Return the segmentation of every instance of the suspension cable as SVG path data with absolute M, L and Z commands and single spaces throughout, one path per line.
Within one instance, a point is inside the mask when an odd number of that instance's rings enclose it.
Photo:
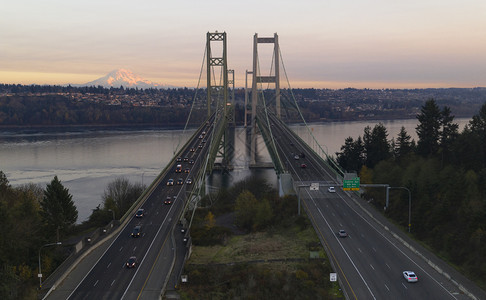
M 305 126 L 313 140 L 321 151 L 325 154 L 327 161 L 331 162 L 334 168 L 342 173 L 340 174 L 344 174 L 344 172 L 341 168 L 328 154 L 321 146 L 313 134 L 303 116 L 299 106 L 296 100 L 291 87 L 290 84 L 285 67 L 284 62 L 280 49 L 278 49 L 278 51 L 280 55 L 280 59 L 282 63 L 282 65 L 289 89 L 292 100 L 293 100 L 299 114 Z
M 199 90 L 202 74 L 204 66 L 204 62 L 207 54 L 206 51 L 206 46 L 205 49 L 201 66 L 199 77 L 194 95 L 192 102 L 190 111 L 183 130 L 183 134 L 179 136 L 178 143 L 174 152 L 174 154 L 176 153 L 180 146 L 182 139 L 183 135 L 184 137 L 189 123 L 190 118 L 194 109 L 197 97 L 197 94 Z

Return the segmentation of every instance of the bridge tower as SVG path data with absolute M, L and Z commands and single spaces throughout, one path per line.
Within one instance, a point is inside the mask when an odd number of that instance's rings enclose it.
M 226 103 L 228 99 L 228 78 L 227 57 L 227 53 L 226 32 L 220 33 L 217 32 L 213 33 L 207 32 L 206 52 L 207 64 L 207 101 L 208 119 L 211 114 L 211 105 L 214 99 L 215 100 L 216 110 L 221 109 L 225 109 Z M 211 45 L 212 42 L 222 42 L 222 51 L 221 56 L 213 57 Z M 212 72 L 217 67 L 221 68 L 220 73 L 222 77 L 222 82 L 217 82 L 215 77 L 212 81 Z M 222 95 L 222 101 L 219 101 Z
M 256 165 L 256 133 L 257 129 L 256 120 L 258 97 L 258 84 L 269 83 L 275 83 L 276 109 L 276 114 L 277 118 L 281 119 L 280 106 L 280 93 L 279 70 L 279 50 L 278 37 L 277 33 L 274 33 L 274 37 L 258 37 L 258 33 L 255 33 L 253 46 L 253 62 L 252 79 L 251 120 L 252 131 L 251 132 L 251 139 L 250 164 Z M 274 43 L 274 51 L 273 68 L 275 72 L 274 76 L 260 76 L 258 68 L 258 43 Z
M 214 113 L 215 115 L 214 126 L 209 156 L 210 160 L 207 169 L 208 174 L 213 171 L 216 157 L 221 157 L 221 168 L 224 170 L 230 169 L 231 142 L 228 124 L 234 125 L 234 100 L 228 103 L 229 93 L 229 83 L 233 83 L 233 94 L 234 92 L 234 70 L 228 70 L 227 63 L 227 45 L 225 32 L 220 33 L 216 31 L 213 33 L 207 32 L 206 54 L 207 62 L 206 61 L 207 71 L 207 103 L 208 119 Z M 219 47 L 215 49 L 221 51 L 216 55 L 212 48 L 212 43 L 220 43 Z M 211 112 L 213 106 L 215 111 Z M 231 75 L 231 81 L 228 79 Z

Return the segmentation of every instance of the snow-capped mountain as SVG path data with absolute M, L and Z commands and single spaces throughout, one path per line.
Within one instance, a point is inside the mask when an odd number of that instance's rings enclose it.
M 136 87 L 145 89 L 148 88 L 167 88 L 171 86 L 156 83 L 146 80 L 135 74 L 131 71 L 126 69 L 118 69 L 109 73 L 105 76 L 90 82 L 80 85 L 83 86 L 102 86 L 106 88 L 114 87 L 119 88 L 120 86 L 132 88 Z

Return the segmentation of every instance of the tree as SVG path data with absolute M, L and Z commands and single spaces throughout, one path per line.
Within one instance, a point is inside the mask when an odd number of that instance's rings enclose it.
M 204 220 L 205 220 L 206 224 L 205 225 L 206 229 L 208 230 L 212 229 L 215 225 L 215 218 L 214 214 L 210 211 L 209 211 Z
M 413 139 L 411 142 L 411 137 L 406 131 L 404 126 L 402 126 L 399 133 L 395 143 L 394 154 L 395 154 L 395 158 L 399 160 L 414 150 L 414 143 Z
M 78 212 L 70 193 L 69 195 L 69 190 L 62 185 L 57 176 L 55 176 L 51 183 L 46 186 L 46 190 L 44 192 L 44 196 L 40 204 L 42 209 L 41 214 L 43 219 L 46 224 L 48 234 L 54 234 L 57 232 L 62 235 L 76 222 L 78 216 Z
M 363 138 L 366 157 L 366 167 L 372 168 L 380 161 L 388 159 L 391 155 L 390 150 L 390 146 L 387 139 L 388 135 L 386 127 L 382 123 L 378 123 L 372 130 L 368 125 L 364 130 L 364 134 Z
M 434 99 L 429 99 L 431 100 L 426 101 L 424 105 L 421 109 L 421 113 L 417 117 L 419 123 L 416 128 L 416 131 L 419 139 L 417 146 L 417 152 L 422 155 L 426 157 L 427 156 L 437 154 L 439 147 L 440 131 L 442 115 L 440 110 Z
M 123 177 L 118 177 L 114 179 L 114 181 L 110 182 L 104 192 L 103 199 L 105 209 L 111 209 L 115 211 L 118 216 L 120 216 L 124 214 L 138 198 L 142 194 L 144 187 L 140 184 L 131 184 L 127 178 Z
M 486 102 L 481 108 L 478 115 L 474 115 L 472 119 L 467 127 L 470 133 L 470 137 L 474 140 L 474 146 L 476 154 L 475 158 L 477 159 L 477 168 L 486 168 Z
M 254 221 L 257 210 L 257 206 L 258 204 L 257 200 L 253 194 L 249 190 L 244 190 L 237 198 L 235 202 L 235 221 L 236 225 L 249 231 L 253 230 Z
M 450 107 L 444 107 L 441 113 L 441 125 L 442 129 L 440 133 L 440 148 L 443 161 L 445 157 L 448 162 L 448 159 L 451 153 L 454 141 L 458 138 L 458 127 L 459 127 L 457 123 L 453 123 L 454 117 L 451 113 Z
M 364 151 L 364 147 L 363 142 L 360 136 L 359 136 L 356 141 L 351 137 L 346 138 L 345 143 L 341 148 L 341 152 L 336 153 L 337 157 L 337 161 L 341 167 L 342 167 L 346 170 L 351 171 L 359 171 L 364 164 L 365 160 Z

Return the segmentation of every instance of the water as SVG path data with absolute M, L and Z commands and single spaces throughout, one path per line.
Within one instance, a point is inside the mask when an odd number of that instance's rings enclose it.
M 11 185 L 16 186 L 27 183 L 40 184 L 43 188 L 57 175 L 59 179 L 72 195 L 79 213 L 78 222 L 82 222 L 91 214 L 91 210 L 102 203 L 102 196 L 107 185 L 117 177 L 124 176 L 132 182 L 139 182 L 149 185 L 171 160 L 178 146 L 182 146 L 193 133 L 193 129 L 188 131 L 169 129 L 137 130 L 108 130 L 49 131 L 40 132 L 12 131 L 0 132 L 0 168 L 6 175 Z M 323 149 L 333 156 L 344 143 L 345 138 L 362 136 L 364 127 L 368 126 L 374 127 L 379 121 L 372 122 L 348 122 L 314 123 L 309 125 L 309 131 L 305 126 L 293 125 L 292 129 L 300 135 L 303 140 L 316 148 L 316 144 L 310 136 L 310 130 Z M 249 161 L 244 128 L 235 128 L 234 170 L 228 175 L 216 174 L 207 180 L 211 188 L 230 185 L 249 176 L 260 176 L 276 187 L 276 177 L 272 169 L 262 170 L 248 170 Z M 418 121 L 413 120 L 381 121 L 388 130 L 389 138 L 396 137 L 403 125 L 407 131 L 416 141 L 415 127 Z M 262 150 L 259 156 L 259 161 L 271 161 L 263 142 L 259 138 L 257 147 Z M 455 119 L 461 130 L 470 119 Z

